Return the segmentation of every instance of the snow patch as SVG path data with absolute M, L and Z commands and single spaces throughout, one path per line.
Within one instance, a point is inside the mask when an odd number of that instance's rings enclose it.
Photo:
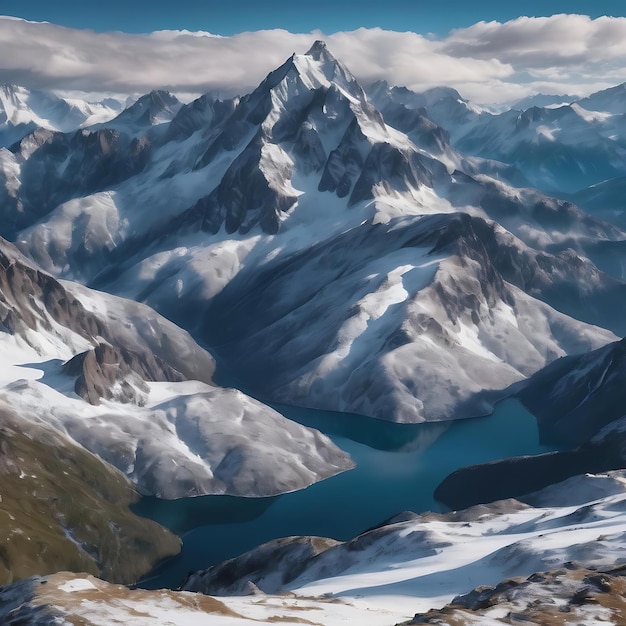
M 72 579 L 56 587 L 61 591 L 69 593 L 91 590 L 96 590 L 97 588 L 90 580 L 86 579 Z

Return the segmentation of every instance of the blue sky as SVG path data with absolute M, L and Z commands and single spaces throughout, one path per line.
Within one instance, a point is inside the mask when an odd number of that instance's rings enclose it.
M 270 3 L 256 0 L 177 0 L 165 2 L 145 0 L 108 0 L 104 2 L 85 1 L 79 4 L 74 0 L 0 0 L 0 14 L 15 16 L 36 21 L 47 21 L 75 28 L 89 28 L 99 31 L 116 30 L 133 33 L 141 33 L 164 29 L 205 30 L 216 34 L 229 35 L 245 31 L 274 28 L 282 28 L 295 32 L 309 32 L 317 28 L 325 33 L 377 26 L 386 29 L 443 35 L 452 28 L 466 27 L 480 20 L 506 21 L 522 15 L 535 16 L 547 16 L 559 13 L 578 13 L 597 17 L 601 15 L 626 16 L 626 3 L 622 0 L 528 0 L 523 3 L 508 3 L 501 0 L 386 0 L 375 4 L 352 0 L 274 0 Z

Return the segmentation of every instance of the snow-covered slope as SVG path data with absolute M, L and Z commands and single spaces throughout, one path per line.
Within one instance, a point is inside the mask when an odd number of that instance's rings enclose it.
M 496 115 L 485 114 L 454 143 L 457 148 L 468 153 L 506 162 L 521 170 L 532 185 L 549 192 L 573 192 L 592 184 L 623 174 L 626 169 L 625 128 L 621 116 L 587 110 L 577 103 L 554 108 L 533 107 L 524 111 L 511 111 Z
M 60 97 L 51 92 L 30 90 L 14 85 L 5 84 L 0 86 L 0 146 L 9 146 L 22 138 L 37 128 L 67 132 L 83 127 L 109 120 L 117 115 L 122 105 L 112 99 L 106 99 L 100 102 L 91 102 L 77 98 Z
M 0 350 L 3 355 L 0 379 L 3 396 L 16 413 L 23 415 L 24 433 L 33 419 L 49 425 L 127 474 L 142 493 L 169 498 L 214 493 L 254 496 L 272 495 L 304 487 L 320 479 L 352 467 L 351 460 L 320 433 L 292 423 L 273 410 L 235 390 L 216 387 L 211 382 L 215 361 L 184 331 L 143 305 L 94 291 L 68 282 L 60 283 L 23 258 L 11 245 L 0 241 Z
M 275 545 L 276 556 L 281 555 L 271 572 L 267 571 L 272 560 L 272 544 L 258 548 L 265 553 L 264 568 L 256 571 L 252 553 L 190 577 L 183 588 L 234 593 L 246 592 L 244 581 L 251 581 L 258 589 L 271 593 L 287 590 L 299 597 L 322 597 L 353 605 L 356 609 L 385 610 L 394 612 L 398 621 L 404 611 L 405 619 L 414 612 L 442 606 L 456 595 L 479 585 L 494 585 L 504 578 L 527 575 L 561 566 L 570 561 L 594 568 L 609 568 L 616 565 L 624 534 L 623 526 L 624 484 L 623 471 L 602 477 L 580 477 L 561 484 L 558 492 L 552 491 L 550 506 L 527 507 L 511 500 L 448 514 L 402 515 L 380 527 L 366 532 L 350 542 L 319 549 L 306 560 L 285 558 L 285 545 Z M 581 505 L 579 496 L 584 490 L 589 498 Z M 299 542 L 295 538 L 292 542 L 295 549 Z
M 263 268 L 243 269 L 212 301 L 201 329 L 210 344 L 217 345 L 221 358 L 250 386 L 283 402 L 354 412 L 404 422 L 471 416 L 490 411 L 480 390 L 502 389 L 564 353 L 585 351 L 587 346 L 604 342 L 611 334 L 573 321 L 504 280 L 485 252 L 485 242 L 466 216 L 451 216 L 392 221 L 388 224 L 363 224 L 335 238 Z

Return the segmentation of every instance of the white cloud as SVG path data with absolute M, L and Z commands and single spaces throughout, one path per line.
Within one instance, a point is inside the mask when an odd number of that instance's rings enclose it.
M 602 17 L 595 19 L 583 15 L 562 14 L 549 17 L 521 17 L 505 23 L 493 22 L 480 22 L 468 28 L 453 31 L 442 43 L 442 49 L 453 56 L 467 55 L 477 58 L 496 58 L 516 66 L 535 67 L 589 63 L 624 57 L 626 53 L 626 18 Z
M 480 22 L 468 28 L 455 30 L 442 39 L 433 39 L 409 32 L 393 32 L 380 29 L 362 29 L 325 36 L 319 32 L 296 34 L 281 30 L 249 32 L 223 38 L 206 32 L 164 31 L 141 35 L 114 32 L 104 33 L 71 29 L 52 24 L 0 18 L 0 47 L 5 53 L 0 56 L 0 82 L 11 82 L 41 88 L 126 93 L 144 92 L 154 88 L 166 88 L 176 92 L 200 93 L 211 90 L 227 94 L 246 92 L 294 52 L 304 52 L 317 38 L 325 38 L 331 51 L 365 84 L 382 78 L 417 90 L 443 84 L 455 87 L 465 96 L 477 102 L 490 103 L 516 99 L 540 91 L 582 94 L 626 80 L 626 18 L 603 17 L 595 19 L 579 15 L 557 15 L 547 18 L 522 17 L 505 23 Z

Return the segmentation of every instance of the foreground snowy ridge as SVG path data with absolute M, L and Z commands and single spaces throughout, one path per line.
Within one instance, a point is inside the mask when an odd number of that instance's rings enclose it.
M 345 544 L 330 547 L 306 563 L 283 562 L 266 578 L 254 578 L 254 571 L 243 575 L 240 589 L 245 593 L 256 592 L 253 596 L 212 598 L 183 592 L 159 591 L 132 591 L 79 575 L 59 574 L 46 579 L 30 579 L 0 590 L 0 611 L 27 624 L 45 624 L 52 616 L 102 626 L 118 619 L 131 626 L 154 624 L 158 621 L 183 626 L 205 623 L 208 617 L 215 626 L 279 622 L 289 624 L 309 623 L 330 626 L 348 623 L 387 625 L 408 621 L 416 614 L 443 607 L 455 597 L 481 585 L 491 585 L 459 601 L 444 613 L 433 612 L 427 618 L 416 617 L 413 623 L 458 623 L 497 624 L 514 614 L 548 615 L 556 613 L 582 620 L 606 619 L 624 614 L 618 596 L 611 604 L 605 596 L 623 590 L 620 553 L 626 548 L 626 480 L 623 471 L 607 475 L 579 477 L 559 485 L 557 504 L 553 494 L 533 496 L 537 509 L 511 500 L 448 514 L 404 515 Z M 200 588 L 212 571 L 191 579 L 186 586 Z M 496 587 L 503 579 L 532 576 L 528 582 L 520 580 Z M 298 571 L 296 578 L 283 585 L 280 578 Z M 588 495 L 585 504 L 569 504 L 570 497 L 579 502 L 582 494 Z M 605 578 L 593 572 L 613 571 Z M 545 498 L 554 503 L 550 506 L 540 505 Z M 552 592 L 560 582 L 560 592 Z

